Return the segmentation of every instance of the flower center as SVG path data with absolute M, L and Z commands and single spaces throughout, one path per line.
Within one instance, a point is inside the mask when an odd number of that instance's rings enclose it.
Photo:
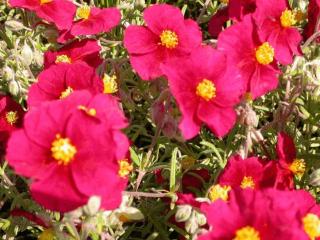
M 241 228 L 237 230 L 235 235 L 236 235 L 234 239 L 232 240 L 260 240 L 259 232 L 254 228 L 250 226 L 246 226 L 246 227 Z
M 305 161 L 302 159 L 294 159 L 294 160 L 289 167 L 289 170 L 298 177 L 300 178 L 304 174 L 306 167 Z
M 103 78 L 104 88 L 104 93 L 109 94 L 111 94 L 117 92 L 118 90 L 117 82 L 116 81 L 117 77 L 114 75 L 110 77 L 109 75 L 105 74 Z
M 61 93 L 61 94 L 59 98 L 62 99 L 63 99 L 69 96 L 73 91 L 73 89 L 69 86 L 62 92 Z
M 82 5 L 84 6 L 79 7 L 76 12 L 76 15 L 78 19 L 83 19 L 87 20 L 89 18 L 90 14 L 90 7 L 86 5 Z
M 161 42 L 159 44 L 167 48 L 171 49 L 176 48 L 179 42 L 179 40 L 177 34 L 175 32 L 168 30 L 163 30 L 160 36 L 160 40 Z
M 120 160 L 119 163 L 119 169 L 118 174 L 119 176 L 124 178 L 128 176 L 130 173 L 131 171 L 132 173 L 133 168 L 132 164 L 129 163 L 127 159 L 123 159 L 125 160 Z
M 56 64 L 61 63 L 69 63 L 70 65 L 71 61 L 71 57 L 70 59 L 67 55 L 63 54 L 64 55 L 58 55 L 56 58 L 55 62 Z
M 286 9 L 286 10 L 282 12 L 280 19 L 282 27 L 286 28 L 289 27 L 293 26 L 296 22 L 296 20 L 294 12 L 290 10 Z
M 57 134 L 55 139 L 52 143 L 51 145 L 51 149 L 52 157 L 56 160 L 57 160 L 59 164 L 67 165 L 74 157 L 77 152 L 77 151 L 76 147 L 72 144 L 70 139 L 68 138 L 62 138 L 60 134 Z
M 255 185 L 253 178 L 250 176 L 244 176 L 244 177 L 241 183 L 240 187 L 243 189 L 250 188 L 254 189 Z
M 220 2 L 224 4 L 228 4 L 229 2 L 229 0 L 219 0 Z
M 315 240 L 316 238 L 320 237 L 320 220 L 318 216 L 314 214 L 310 213 L 309 213 L 302 219 L 304 230 L 308 236 L 309 236 L 311 240 Z
M 97 112 L 95 108 L 88 108 L 82 105 L 80 105 L 79 104 L 78 109 L 83 111 L 88 115 L 94 117 L 96 116 Z
M 259 63 L 263 65 L 265 65 L 269 64 L 273 61 L 274 57 L 274 50 L 272 46 L 267 42 L 265 42 L 257 48 L 256 53 L 256 58 Z
M 201 97 L 205 100 L 208 101 L 216 97 L 216 89 L 214 83 L 212 81 L 205 79 L 203 79 L 197 86 L 196 90 L 196 94 Z
M 51 2 L 54 0 L 40 0 L 40 5 L 46 4 Z
M 222 201 L 227 201 L 229 196 L 228 195 L 228 194 L 231 189 L 231 187 L 226 185 L 227 186 L 222 186 L 219 184 L 215 184 L 217 185 L 214 185 L 210 188 L 208 196 L 211 201 L 213 202 L 219 199 L 224 200 Z
M 10 111 L 6 113 L 5 117 L 8 124 L 13 125 L 16 123 L 19 117 L 18 116 L 18 112 L 16 111 Z

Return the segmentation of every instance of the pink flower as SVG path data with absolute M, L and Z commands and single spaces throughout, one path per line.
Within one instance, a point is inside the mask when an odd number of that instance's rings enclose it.
M 91 40 L 85 39 L 87 40 L 77 40 L 63 47 L 57 51 L 49 51 L 45 52 L 44 57 L 44 67 L 45 69 L 54 64 L 65 63 L 74 63 L 80 61 L 86 62 L 90 67 L 96 68 L 102 63 L 102 59 L 100 57 L 99 53 L 101 49 L 96 40 Z
M 170 59 L 178 57 L 187 57 L 193 49 L 201 45 L 202 35 L 197 23 L 192 20 L 185 20 L 181 12 L 178 8 L 165 4 L 157 4 L 147 8 L 144 12 L 144 19 L 147 26 L 139 26 L 131 25 L 126 29 L 124 39 L 124 44 L 128 51 L 130 56 L 130 61 L 132 66 L 143 80 L 151 80 L 163 75 L 160 65 L 165 63 Z
M 308 22 L 304 29 L 303 35 L 305 39 L 307 39 L 315 33 L 315 32 L 320 31 L 320 25 L 318 29 L 316 29 L 316 25 L 317 21 L 320 17 L 320 0 L 310 0 L 308 8 Z M 316 42 L 320 42 L 320 37 L 318 37 Z
M 40 18 L 56 25 L 58 29 L 68 29 L 71 27 L 74 16 L 76 11 L 76 7 L 71 1 L 67 0 L 9 0 L 10 7 L 18 7 L 27 9 L 35 12 L 39 18 Z
M 242 159 L 239 155 L 229 158 L 226 166 L 221 173 L 218 178 L 218 183 L 221 185 L 226 185 L 231 187 L 232 189 L 237 188 L 247 189 L 248 188 L 257 190 L 266 188 L 270 188 L 274 187 L 276 181 L 277 173 L 275 165 L 273 161 L 266 162 L 258 157 L 251 157 L 246 159 Z
M 93 93 L 103 93 L 103 83 L 101 79 L 97 76 L 94 69 L 93 69 L 83 62 L 77 62 L 73 64 L 63 63 L 54 65 L 40 73 L 38 77 L 38 82 L 32 84 L 30 88 L 28 93 L 28 97 L 27 101 L 29 106 L 37 106 L 41 104 L 46 101 L 49 101 L 63 99 L 69 96 L 73 91 L 86 89 Z
M 162 67 L 163 71 L 168 78 L 171 91 L 178 104 L 182 114 L 182 119 L 179 126 L 185 139 L 191 139 L 199 133 L 202 123 L 209 127 L 212 132 L 218 137 L 222 137 L 228 133 L 234 125 L 236 121 L 236 114 L 233 107 L 238 103 L 243 91 L 243 84 L 242 80 L 235 70 L 231 68 L 226 68 L 226 59 L 224 54 L 210 47 L 202 47 L 193 51 L 189 58 L 183 59 L 177 59 Z
M 232 66 L 237 68 L 244 79 L 246 83 L 246 91 L 251 94 L 252 98 L 254 99 L 263 95 L 275 89 L 278 84 L 278 77 L 279 71 L 274 59 L 275 49 L 267 42 L 260 41 L 257 34 L 257 28 L 251 15 L 248 15 L 244 17 L 243 21 L 233 25 L 220 34 L 218 40 L 218 49 L 224 52 L 228 58 L 228 66 Z
M 4 152 L 6 147 L 7 141 L 12 132 L 22 127 L 23 121 L 24 112 L 21 106 L 21 105 L 14 101 L 11 97 L 2 95 L 1 97 L 0 95 L 0 158 Z
M 296 23 L 295 14 L 290 8 L 287 0 L 271 0 L 267 1 L 263 0 L 257 0 L 257 9 L 254 15 L 255 18 L 259 27 L 259 34 L 262 41 L 266 41 L 274 48 L 275 52 L 275 57 L 280 63 L 285 64 L 291 64 L 293 60 L 293 55 L 301 55 L 300 43 L 302 39 L 302 37 L 298 30 L 294 25 Z
M 78 21 L 74 22 L 70 31 L 70 34 L 74 36 L 85 35 L 92 35 L 100 33 L 109 32 L 113 28 L 119 24 L 121 17 L 120 11 L 116 8 L 106 8 L 102 9 L 95 7 L 90 7 L 86 5 L 77 9 L 77 14 Z
M 278 180 L 279 184 L 283 183 L 284 181 L 285 185 L 288 185 L 291 189 L 295 187 L 294 186 L 293 177 L 296 176 L 297 178 L 301 178 L 303 176 L 306 169 L 306 164 L 304 160 L 302 159 L 298 159 L 296 155 L 296 149 L 293 140 L 290 136 L 283 132 L 282 132 L 278 134 L 278 139 L 276 151 L 277 153 L 280 172 L 279 178 Z
M 46 103 L 36 108 L 31 109 L 26 115 L 24 121 L 24 128 L 13 133 L 8 143 L 7 154 L 7 160 L 16 173 L 31 179 L 31 193 L 33 198 L 47 209 L 63 212 L 70 211 L 85 204 L 90 196 L 95 195 L 101 197 L 102 203 L 101 207 L 105 209 L 114 209 L 120 205 L 122 197 L 122 191 L 126 188 L 127 176 L 133 168 L 127 158 L 129 143 L 128 138 L 119 130 L 127 127 L 127 121 L 120 109 L 117 100 L 110 95 L 100 94 L 92 96 L 89 91 L 77 91 L 63 101 L 55 101 Z
M 287 191 L 284 192 L 271 189 L 267 191 L 251 191 L 253 190 L 232 191 L 229 202 L 219 200 L 209 205 L 202 205 L 202 211 L 207 215 L 208 224 L 213 228 L 210 232 L 199 237 L 199 240 L 240 240 L 244 239 L 265 240 L 284 240 L 291 239 L 308 240 L 300 227 L 299 219 L 297 216 L 299 209 L 298 204 L 290 205 L 286 201 L 290 195 L 292 201 L 298 193 Z
M 228 5 L 218 10 L 216 14 L 212 16 L 211 20 L 209 22 L 209 28 L 208 30 L 212 37 L 217 37 L 222 30 L 225 24 L 228 20 L 232 20 L 235 22 L 241 21 L 245 15 L 252 13 L 256 10 L 256 0 L 229 0 Z

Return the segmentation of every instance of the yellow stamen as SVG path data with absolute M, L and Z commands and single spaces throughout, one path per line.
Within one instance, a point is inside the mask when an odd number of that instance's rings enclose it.
M 78 109 L 83 111 L 88 115 L 94 117 L 95 117 L 97 113 L 95 108 L 89 108 L 89 109 L 86 107 L 82 105 L 80 105 L 79 104 Z
M 46 229 L 39 235 L 38 240 L 53 240 L 55 239 L 55 235 L 53 230 L 51 228 L 47 228 L 49 229 Z
M 18 116 L 18 112 L 16 111 L 10 111 L 6 113 L 5 117 L 8 124 L 13 125 L 17 122 L 19 117 Z
M 241 228 L 236 231 L 235 238 L 232 240 L 260 240 L 260 236 L 258 231 L 254 228 L 250 226 L 246 226 L 246 227 Z
M 282 27 L 286 28 L 289 27 L 293 26 L 296 22 L 295 13 L 294 15 L 293 11 L 286 9 L 286 10 L 282 12 L 280 19 Z
M 305 161 L 302 159 L 294 159 L 294 160 L 289 167 L 290 171 L 294 174 L 299 178 L 301 178 L 303 175 L 305 171 L 306 167 Z
M 168 30 L 163 30 L 160 36 L 160 42 L 159 44 L 167 48 L 171 49 L 176 48 L 179 42 L 179 40 L 177 34 L 175 32 Z
M 72 144 L 70 139 L 68 138 L 62 138 L 60 134 L 57 134 L 55 139 L 52 143 L 51 145 L 51 149 L 52 157 L 60 164 L 66 165 L 70 163 L 74 158 L 74 157 L 77 152 L 77 151 L 76 147 Z
M 316 238 L 320 237 L 320 220 L 318 216 L 314 214 L 310 213 L 306 215 L 302 220 L 304 230 L 311 240 L 315 240 Z
M 117 79 L 116 75 L 112 75 L 111 78 L 109 75 L 105 74 L 103 78 L 104 88 L 104 93 L 109 94 L 110 94 L 114 93 L 118 91 L 117 81 L 116 81 Z
M 254 189 L 255 185 L 253 178 L 250 176 L 244 176 L 244 177 L 241 183 L 240 187 L 243 189 L 250 188 Z
M 248 102 L 249 102 L 249 103 L 253 101 L 253 96 L 250 92 L 246 92 L 244 95 L 244 99 Z
M 184 157 L 181 161 L 181 165 L 182 169 L 184 169 L 185 170 L 190 168 L 195 164 L 196 160 L 196 159 L 190 156 L 186 156 L 188 157 Z
M 62 99 L 63 99 L 69 96 L 73 91 L 73 90 L 69 85 L 61 94 L 59 98 Z
M 306 15 L 303 11 L 299 9 L 295 9 L 294 11 L 294 15 L 296 22 L 300 22 L 304 20 L 306 17 Z
M 229 186 L 222 186 L 219 184 L 215 184 L 217 185 L 213 185 L 209 190 L 208 196 L 211 201 L 213 202 L 219 199 L 224 200 L 222 201 L 227 201 L 229 196 L 228 195 L 228 194 L 231 189 L 231 187 Z
M 124 223 L 129 222 L 129 220 L 124 214 L 120 214 L 120 216 L 118 217 L 120 221 Z
M 273 63 L 274 55 L 274 50 L 272 46 L 267 42 L 265 42 L 257 48 L 256 53 L 256 58 L 259 63 L 263 65 L 266 65 L 271 63 L 272 61 Z
M 196 90 L 196 94 L 201 97 L 205 100 L 207 101 L 211 100 L 216 97 L 216 89 L 214 83 L 212 81 L 205 79 L 203 79 L 197 86 Z
M 83 19 L 87 20 L 89 18 L 91 9 L 90 8 L 90 7 L 86 5 L 82 5 L 84 6 L 79 7 L 76 12 L 76 15 L 78 19 Z
M 120 160 L 119 163 L 119 169 L 118 174 L 119 176 L 125 178 L 123 177 L 127 177 L 130 173 L 131 171 L 132 173 L 133 168 L 132 164 L 129 163 L 127 159 L 123 159 L 125 160 Z
M 220 2 L 227 5 L 229 2 L 229 0 L 219 0 Z
M 62 55 L 58 55 L 56 58 L 55 62 L 56 64 L 61 63 L 69 63 L 70 65 L 71 61 L 71 58 L 64 54 Z
M 40 0 L 40 5 L 46 4 L 51 2 L 54 0 Z

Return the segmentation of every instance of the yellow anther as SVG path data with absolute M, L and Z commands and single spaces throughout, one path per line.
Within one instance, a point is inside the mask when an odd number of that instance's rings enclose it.
M 320 237 L 320 220 L 318 216 L 314 214 L 310 213 L 306 215 L 302 220 L 304 230 L 311 240 L 315 240 L 316 238 Z
M 301 178 L 303 175 L 305 171 L 306 167 L 305 161 L 302 159 L 294 159 L 294 160 L 289 167 L 290 171 L 299 178 Z
M 243 189 L 250 188 L 254 189 L 255 185 L 253 178 L 250 176 L 244 176 L 244 177 L 241 183 L 240 187 Z
M 229 192 L 231 189 L 231 187 L 229 186 L 222 186 L 219 184 L 215 184 L 217 185 L 213 185 L 209 190 L 208 196 L 211 201 L 213 202 L 219 199 L 224 200 L 222 201 L 227 201 L 229 197 Z
M 89 6 L 85 5 L 84 5 L 80 7 L 79 7 L 76 12 L 76 15 L 78 19 L 83 19 L 87 20 L 88 19 L 90 15 L 91 9 Z
M 18 112 L 16 111 L 10 111 L 6 113 L 5 117 L 8 124 L 13 125 L 17 122 L 19 118 L 18 116 Z
M 246 226 L 246 227 L 241 228 L 236 231 L 235 238 L 232 240 L 260 240 L 260 236 L 258 231 L 254 228 L 250 226 Z
M 127 159 L 123 159 L 125 160 L 120 160 L 119 163 L 119 169 L 118 174 L 119 176 L 124 178 L 128 176 L 130 173 L 131 171 L 132 173 L 133 168 L 132 164 L 129 163 Z
M 52 143 L 51 145 L 51 149 L 52 157 L 60 164 L 66 165 L 70 163 L 74 158 L 74 157 L 77 152 L 77 151 L 76 147 L 72 144 L 70 139 L 68 138 L 62 138 L 60 134 L 57 134 L 55 139 Z
M 160 42 L 159 44 L 167 48 L 171 49 L 176 48 L 179 42 L 179 40 L 177 34 L 175 32 L 168 30 L 163 30 L 160 36 Z
M 290 10 L 286 9 L 286 10 L 282 12 L 280 19 L 282 27 L 286 28 L 289 27 L 293 26 L 296 22 L 296 20 L 294 12 Z
M 259 63 L 263 65 L 266 65 L 272 63 L 274 58 L 274 50 L 272 46 L 267 42 L 265 42 L 257 48 L 256 53 L 256 58 Z
M 116 75 L 108 76 L 110 75 L 105 74 L 103 78 L 104 88 L 104 93 L 109 94 L 110 94 L 114 93 L 118 91 L 117 79 Z
M 61 94 L 59 98 L 62 99 L 63 99 L 69 96 L 73 91 L 73 90 L 69 85 Z
M 68 63 L 70 64 L 72 62 L 70 57 L 66 56 L 68 55 L 62 54 L 64 55 L 58 55 L 56 58 L 55 62 L 56 64 L 61 63 Z
M 196 94 L 201 97 L 205 100 L 207 101 L 212 100 L 215 96 L 216 98 L 216 90 L 215 86 L 213 82 L 207 79 L 203 79 L 197 86 L 196 90 Z

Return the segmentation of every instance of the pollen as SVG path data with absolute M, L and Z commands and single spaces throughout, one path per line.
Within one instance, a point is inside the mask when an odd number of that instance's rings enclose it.
M 5 118 L 8 124 L 13 125 L 17 122 L 19 118 L 18 116 L 18 112 L 16 111 L 10 111 L 6 113 Z
M 282 12 L 280 19 L 282 27 L 286 28 L 289 27 L 294 26 L 292 25 L 296 24 L 296 18 L 294 12 L 290 10 L 286 9 L 286 10 Z
M 51 2 L 54 0 L 40 0 L 40 5 L 46 4 Z
M 241 183 L 240 187 L 243 189 L 250 188 L 254 189 L 255 188 L 255 184 L 253 178 L 250 176 L 244 176 L 244 177 Z
M 104 93 L 109 94 L 116 93 L 118 90 L 117 79 L 116 75 L 108 76 L 110 75 L 105 74 L 103 78 L 104 88 Z
M 263 65 L 267 65 L 273 62 L 274 56 L 274 50 L 272 46 L 267 42 L 264 42 L 263 44 L 259 46 L 256 50 L 256 58 L 259 63 Z
M 246 226 L 246 227 L 241 228 L 236 231 L 235 238 L 232 240 L 260 240 L 260 236 L 258 231 L 254 228 L 250 226 Z
M 62 92 L 61 93 L 61 94 L 59 98 L 62 99 L 63 99 L 69 96 L 73 91 L 73 89 L 69 86 Z
M 89 18 L 91 9 L 90 8 L 90 7 L 86 5 L 82 5 L 84 6 L 79 7 L 76 12 L 76 15 L 78 19 L 83 19 L 87 20 Z
M 88 115 L 94 117 L 96 116 L 97 112 L 95 108 L 88 108 L 82 105 L 80 105 L 79 104 L 78 109 L 83 111 Z
M 168 30 L 163 30 L 160 36 L 160 42 L 159 44 L 167 48 L 172 49 L 176 48 L 179 42 L 179 40 L 177 34 L 175 32 Z
M 229 2 L 229 0 L 219 0 L 220 2 L 224 4 L 228 4 Z
M 60 134 L 57 134 L 55 139 L 52 143 L 51 145 L 51 149 L 52 157 L 60 164 L 66 165 L 70 163 L 74 158 L 74 157 L 77 152 L 77 150 L 75 146 L 74 146 L 69 138 L 62 138 Z
M 215 86 L 213 82 L 207 79 L 203 79 L 197 86 L 196 90 L 196 94 L 202 98 L 207 101 L 209 101 L 216 97 L 216 90 Z
M 289 167 L 290 171 L 294 174 L 299 178 L 304 174 L 306 167 L 305 161 L 302 159 L 294 159 L 294 160 Z
M 306 215 L 302 220 L 304 230 L 311 240 L 315 240 L 316 238 L 320 237 L 320 220 L 318 216 L 314 214 L 310 213 Z
M 208 196 L 211 201 L 213 202 L 219 199 L 224 200 L 222 201 L 227 201 L 229 197 L 228 195 L 231 188 L 230 186 L 222 186 L 219 184 L 215 184 L 217 185 L 213 185 L 209 190 Z
M 131 171 L 132 173 L 133 168 L 132 164 L 129 163 L 127 159 L 123 159 L 125 160 L 120 160 L 119 163 L 119 168 L 118 175 L 123 178 L 127 177 L 130 173 Z
M 64 54 L 62 55 L 58 55 L 56 58 L 55 62 L 56 64 L 61 63 L 69 63 L 70 65 L 71 61 L 71 58 Z

